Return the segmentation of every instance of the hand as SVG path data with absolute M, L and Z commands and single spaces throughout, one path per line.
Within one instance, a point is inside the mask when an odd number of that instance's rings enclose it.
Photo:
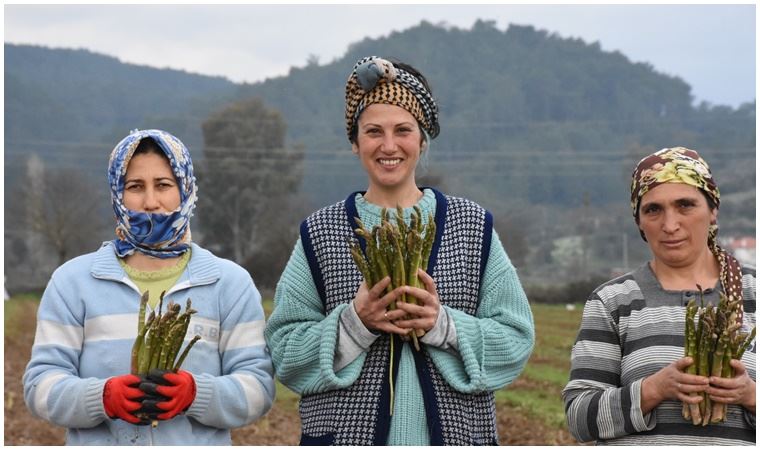
M 693 357 L 684 357 L 677 360 L 643 380 L 641 388 L 641 409 L 645 415 L 665 400 L 678 400 L 695 405 L 701 401 L 701 396 L 691 396 L 690 393 L 697 393 L 705 391 L 709 385 L 709 381 L 707 377 L 684 373 L 683 370 L 693 364 Z
M 353 306 L 362 323 L 370 330 L 377 330 L 389 333 L 394 333 L 402 335 L 407 335 L 411 329 L 397 326 L 394 322 L 407 314 L 402 310 L 387 311 L 388 305 L 393 301 L 400 297 L 402 288 L 400 287 L 383 296 L 382 294 L 390 283 L 390 277 L 386 277 L 374 285 L 371 289 L 367 289 L 366 282 L 362 282 L 353 301 Z
M 119 418 L 135 425 L 148 425 L 150 421 L 136 417 L 133 413 L 140 409 L 141 405 L 140 401 L 144 397 L 144 393 L 137 387 L 141 380 L 137 375 L 128 374 L 110 378 L 105 382 L 103 393 L 103 403 L 106 415 L 111 419 Z
M 418 303 L 417 305 L 411 303 L 399 302 L 396 303 L 397 308 L 406 312 L 408 318 L 404 318 L 395 322 L 396 325 L 400 327 L 427 331 L 431 330 L 436 323 L 440 308 L 440 302 L 434 281 L 431 276 L 426 273 L 422 269 L 418 269 L 418 276 L 423 282 L 425 289 L 408 286 L 399 287 L 407 297 L 411 296 L 417 299 Z
M 143 410 L 155 412 L 156 408 L 164 412 L 154 417 L 161 420 L 169 420 L 190 407 L 196 395 L 196 386 L 193 376 L 188 372 L 180 370 L 176 372 L 153 369 L 140 384 L 140 389 L 150 396 L 154 396 L 143 401 Z M 163 396 L 163 398 L 155 396 Z
M 706 391 L 710 396 L 710 399 L 715 402 L 740 405 L 753 412 L 755 411 L 755 398 L 756 392 L 755 381 L 750 378 L 743 363 L 738 360 L 733 359 L 729 362 L 735 371 L 734 378 L 709 377 L 710 385 Z

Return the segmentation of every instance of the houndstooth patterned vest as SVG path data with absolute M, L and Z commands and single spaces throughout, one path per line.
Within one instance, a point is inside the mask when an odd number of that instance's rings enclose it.
M 370 348 L 360 375 L 352 385 L 343 389 L 303 396 L 299 406 L 302 423 L 301 444 L 334 445 L 386 445 L 390 425 L 388 372 L 390 335 L 382 334 Z M 435 281 L 441 304 L 475 315 L 478 305 L 480 283 L 489 253 L 492 233 L 492 218 L 490 213 L 475 203 L 464 199 L 446 196 L 435 190 L 436 200 L 436 237 L 428 268 Z M 335 308 L 352 300 L 363 278 L 351 258 L 346 238 L 354 235 L 353 230 L 357 226 L 353 218 L 357 216 L 354 192 L 346 200 L 324 208 L 309 216 L 301 225 L 301 238 L 313 277 L 327 315 Z M 422 387 L 431 445 L 497 444 L 494 396 L 492 392 L 466 394 L 453 390 L 444 380 L 423 345 L 419 352 L 413 351 L 417 373 Z M 401 352 L 396 350 L 393 367 L 397 371 Z M 395 349 L 400 349 L 404 341 L 393 335 Z

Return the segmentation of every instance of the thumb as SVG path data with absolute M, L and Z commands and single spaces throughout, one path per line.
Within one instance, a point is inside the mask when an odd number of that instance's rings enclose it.
M 682 371 L 692 365 L 694 362 L 693 358 L 689 356 L 678 359 L 675 363 L 675 367 L 680 371 Z
M 730 361 L 730 365 L 735 369 L 735 376 L 739 376 L 743 375 L 746 371 L 746 369 L 744 365 L 740 360 L 733 359 Z

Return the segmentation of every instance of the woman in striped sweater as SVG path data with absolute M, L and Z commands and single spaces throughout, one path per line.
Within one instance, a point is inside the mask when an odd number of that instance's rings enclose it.
M 732 378 L 706 377 L 687 374 L 685 369 L 693 363 L 692 357 L 684 357 L 685 307 L 699 292 L 698 286 L 704 287 L 704 303 L 717 304 L 721 292 L 743 300 L 744 315 L 742 329 L 748 331 L 755 326 L 755 268 L 740 266 L 737 260 L 716 244 L 719 191 L 705 161 L 693 150 L 678 147 L 661 150 L 641 160 L 633 174 L 631 197 L 633 213 L 643 239 L 649 244 L 653 259 L 632 272 L 605 283 L 594 291 L 586 303 L 579 333 L 573 349 L 570 379 L 562 394 L 570 430 L 579 441 L 595 441 L 606 444 L 639 445 L 663 444 L 676 445 L 735 445 L 755 443 L 755 364 L 756 350 L 754 342 L 741 359 L 730 361 L 736 375 Z M 704 393 L 713 400 L 728 404 L 726 421 L 708 426 L 696 426 L 682 417 L 682 402 L 697 403 L 700 398 L 691 393 Z

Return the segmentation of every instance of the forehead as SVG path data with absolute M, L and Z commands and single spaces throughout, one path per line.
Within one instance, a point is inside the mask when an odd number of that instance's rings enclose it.
M 388 104 L 374 103 L 367 107 L 362 113 L 359 118 L 359 124 L 370 123 L 388 123 L 392 124 L 396 123 L 411 122 L 413 123 L 417 121 L 410 112 L 400 106 Z
M 132 157 L 128 163 L 126 177 L 145 176 L 169 176 L 174 177 L 168 160 L 164 156 L 153 153 L 142 153 Z
M 703 198 L 697 187 L 682 183 L 663 183 L 651 189 L 642 197 L 641 204 L 654 203 L 667 203 L 684 199 L 694 199 L 698 200 Z

